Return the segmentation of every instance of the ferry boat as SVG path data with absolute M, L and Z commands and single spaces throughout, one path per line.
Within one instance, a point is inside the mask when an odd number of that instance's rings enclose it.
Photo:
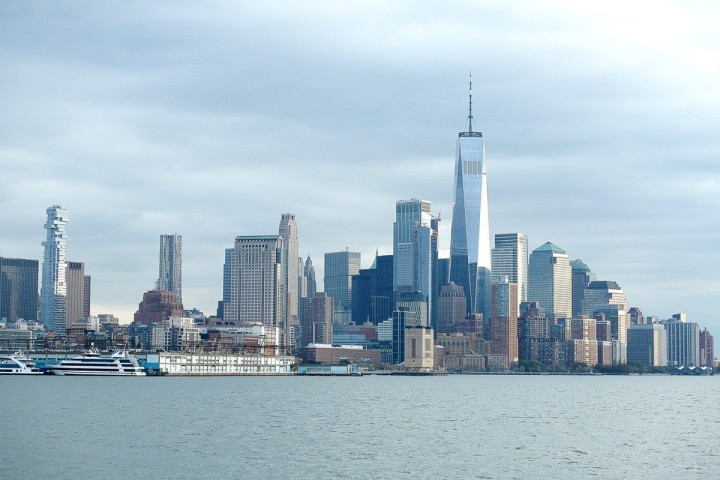
M 139 364 L 136 358 L 128 354 L 126 350 L 119 350 L 110 355 L 102 355 L 93 349 L 84 354 L 70 359 L 65 359 L 56 365 L 48 365 L 50 372 L 56 375 L 91 375 L 96 376 L 100 375 L 109 376 L 145 376 L 146 374 L 143 368 Z
M 44 373 L 35 364 L 34 360 L 28 358 L 21 352 L 17 352 L 11 355 L 0 356 L 0 375 L 39 375 Z

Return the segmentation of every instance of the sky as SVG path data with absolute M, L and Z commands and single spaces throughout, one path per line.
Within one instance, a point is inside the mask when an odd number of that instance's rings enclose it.
M 525 232 L 532 250 L 549 240 L 586 263 L 600 279 L 619 282 L 631 305 L 662 319 L 680 311 L 720 336 L 719 299 L 720 181 L 720 6 L 713 2 L 504 2 L 500 1 L 234 2 L 0 2 L 0 256 L 41 259 L 46 207 L 58 203 L 69 211 L 67 260 L 83 261 L 92 281 L 92 314 L 113 313 L 126 324 L 158 277 L 159 234 L 178 233 L 183 235 L 183 306 L 213 314 L 221 297 L 224 253 L 238 235 L 277 234 L 281 213 L 296 213 L 301 256 L 310 255 L 321 279 L 324 253 L 348 249 L 361 252 L 363 269 L 371 265 L 375 251 L 391 255 L 395 201 L 413 198 L 427 199 L 442 217 L 441 246 L 449 246 L 455 141 L 467 123 L 468 73 L 472 72 L 474 125 L 486 138 L 491 233 Z

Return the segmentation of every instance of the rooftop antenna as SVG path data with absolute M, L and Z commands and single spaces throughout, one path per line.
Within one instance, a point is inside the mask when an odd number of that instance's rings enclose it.
M 472 75 L 470 71 L 469 76 L 469 109 L 468 122 L 469 120 L 468 129 L 468 133 L 472 133 L 472 121 L 473 117 L 472 112 Z

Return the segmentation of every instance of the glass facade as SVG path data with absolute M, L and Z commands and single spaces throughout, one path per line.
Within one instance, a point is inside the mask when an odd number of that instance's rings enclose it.
M 469 131 L 461 133 L 457 141 L 454 192 L 453 218 L 451 230 L 450 265 L 450 280 L 463 287 L 466 297 L 467 313 L 482 313 L 486 319 L 490 316 L 491 290 L 491 264 L 489 222 L 485 156 L 485 143 L 481 133 Z
M 47 330 L 54 331 L 60 335 L 65 335 L 67 286 L 66 281 L 66 260 L 65 255 L 67 238 L 66 225 L 69 220 L 65 209 L 57 204 L 46 209 L 47 219 L 45 226 L 47 234 L 46 241 L 42 243 L 44 249 L 41 290 L 40 319 Z

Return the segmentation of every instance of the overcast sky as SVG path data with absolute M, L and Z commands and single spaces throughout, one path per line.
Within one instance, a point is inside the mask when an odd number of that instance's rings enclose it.
M 456 137 L 466 127 L 468 72 L 472 70 L 475 125 L 486 137 L 491 233 L 523 232 L 529 235 L 531 250 L 549 240 L 587 263 L 600 280 L 618 281 L 632 306 L 662 318 L 681 311 L 719 336 L 720 202 L 720 8 L 713 2 L 384 2 L 1 2 L 0 7 L 0 256 L 41 259 L 46 207 L 61 203 L 69 212 L 67 259 L 85 262 L 86 273 L 92 275 L 92 313 L 114 313 L 126 324 L 158 276 L 159 234 L 183 234 L 183 303 L 212 315 L 221 296 L 223 254 L 237 235 L 276 234 L 282 212 L 297 214 L 301 255 L 310 254 L 321 278 L 324 253 L 348 248 L 362 253 L 363 267 L 368 267 L 376 250 L 391 255 L 395 200 L 414 198 L 429 199 L 449 232 Z

